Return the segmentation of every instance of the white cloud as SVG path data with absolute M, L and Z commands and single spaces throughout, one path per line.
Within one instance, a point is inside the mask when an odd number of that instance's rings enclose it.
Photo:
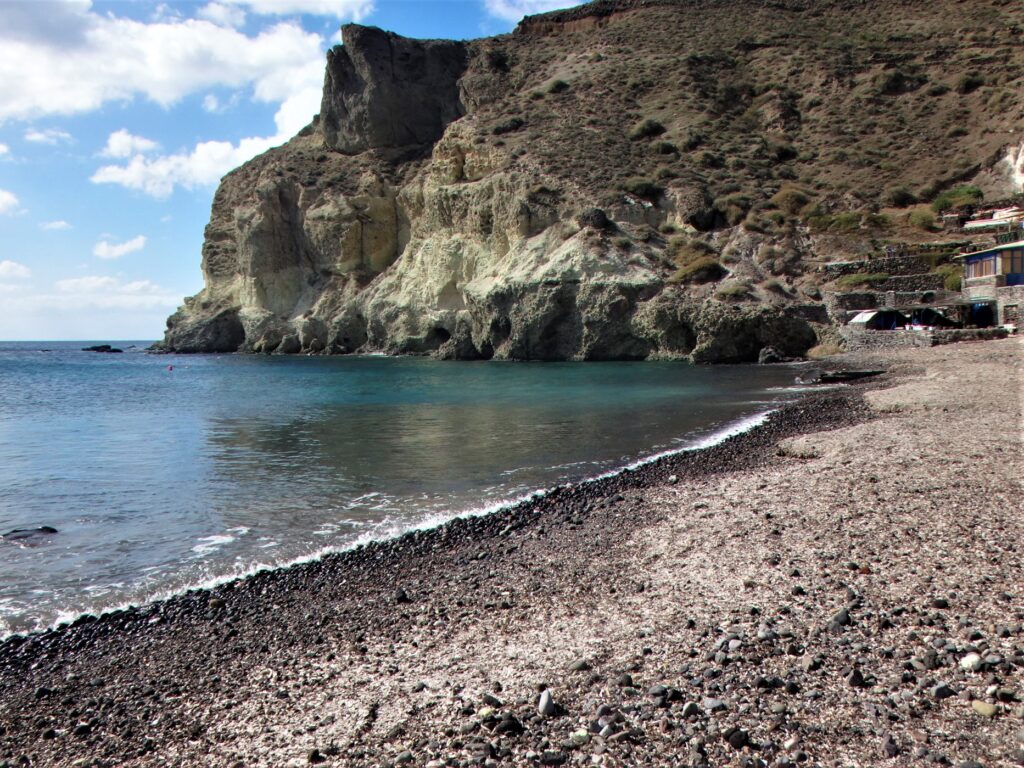
M 374 0 L 225 0 L 228 4 L 245 6 L 253 13 L 261 15 L 285 15 L 306 14 L 330 16 L 340 19 L 344 18 L 360 21 L 374 11 Z
M 283 100 L 275 116 L 276 132 L 273 136 L 244 138 L 236 144 L 225 141 L 210 141 L 198 143 L 193 149 L 149 158 L 137 153 L 124 165 L 109 165 L 99 168 L 90 179 L 95 183 L 115 183 L 160 199 L 171 195 L 176 186 L 192 189 L 216 184 L 223 175 L 255 156 L 288 140 L 307 124 L 319 110 L 322 90 L 323 65 L 318 59 L 286 78 L 267 78 L 259 87 L 267 101 Z
M 42 305 L 55 304 L 67 309 L 80 308 L 124 309 L 151 309 L 165 307 L 176 307 L 181 301 L 181 296 L 172 293 L 149 280 L 138 280 L 125 282 L 117 278 L 106 276 L 87 276 L 59 280 L 54 284 L 59 294 L 32 297 Z
M 18 212 L 19 201 L 16 195 L 6 190 L 0 189 L 0 215 L 11 215 Z
M 0 143 L 0 156 L 4 155 L 9 153 L 9 146 L 3 143 Z
M 142 154 L 154 150 L 159 146 L 155 141 L 131 134 L 125 129 L 121 129 L 110 134 L 105 147 L 100 154 L 105 157 L 118 158 L 127 158 L 135 154 Z
M 0 283 L 0 294 L 13 293 L 18 290 L 17 286 L 6 284 Z
M 108 240 L 102 240 L 95 245 L 93 249 L 93 254 L 99 258 L 109 260 L 118 259 L 128 254 L 142 250 L 145 246 L 147 240 L 145 236 L 141 235 L 119 244 L 110 243 Z
M 485 8 L 490 15 L 507 21 L 518 22 L 525 16 L 571 7 L 582 4 L 585 0 L 484 0 Z
M 0 278 L 27 278 L 31 277 L 31 270 L 25 265 L 9 260 L 4 260 L 0 262 Z
M 150 23 L 91 11 L 87 3 L 15 3 L 14 23 L 0 26 L 0 120 L 31 119 L 47 115 L 68 115 L 92 111 L 110 101 L 126 101 L 141 96 L 166 107 L 187 96 L 221 86 L 234 89 L 253 87 L 257 101 L 283 101 L 281 82 L 287 83 L 314 61 L 322 75 L 324 38 L 306 31 L 296 22 L 278 22 L 251 36 L 204 19 L 167 19 Z M 355 19 L 370 5 L 364 0 L 328 3 L 334 11 Z
M 69 133 L 56 129 L 49 129 L 39 130 L 29 128 L 24 135 L 24 139 L 29 142 L 50 145 L 55 145 L 61 142 L 66 142 L 71 141 L 72 137 Z
M 58 231 L 67 230 L 72 228 L 70 224 L 63 220 L 55 220 L 57 221 L 44 222 L 40 224 L 40 229 L 47 231 Z
M 245 12 L 241 8 L 217 2 L 210 2 L 198 10 L 196 15 L 201 18 L 223 27 L 232 27 L 236 28 L 241 27 L 245 24 L 246 16 Z

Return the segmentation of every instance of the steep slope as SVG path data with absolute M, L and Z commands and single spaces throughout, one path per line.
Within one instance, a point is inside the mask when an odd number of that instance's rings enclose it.
M 689 356 L 698 361 L 752 360 L 766 346 L 797 356 L 829 332 L 810 265 L 834 256 L 869 252 L 895 220 L 877 213 L 885 205 L 923 200 L 967 180 L 995 199 L 1021 189 L 1024 158 L 1024 7 L 1016 0 L 849 1 L 604 0 L 574 9 L 526 18 L 511 35 L 465 42 L 409 40 L 374 28 L 349 25 L 328 57 L 321 114 L 300 135 L 226 176 L 216 194 L 203 248 L 204 289 L 169 319 L 164 347 L 171 351 L 342 352 L 375 350 L 466 358 L 593 359 Z

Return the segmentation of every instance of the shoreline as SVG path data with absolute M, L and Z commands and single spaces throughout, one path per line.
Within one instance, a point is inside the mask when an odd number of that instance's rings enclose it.
M 1014 446 L 1013 422 L 983 416 L 971 400 L 943 400 L 948 377 L 974 371 L 967 383 L 986 404 L 1011 364 L 1020 371 L 1020 348 L 1012 340 L 887 356 L 895 368 L 881 380 L 813 394 L 781 408 L 763 425 L 706 449 L 688 451 L 482 516 L 470 517 L 227 585 L 0 644 L 0 764 L 63 765 L 561 765 L 725 765 L 744 759 L 777 766 L 871 764 L 929 756 L 1001 766 L 1016 746 L 1024 655 L 1019 553 L 1012 548 L 1022 530 L 996 477 L 950 477 L 925 462 L 953 410 L 964 423 L 996 430 L 996 446 Z M 963 671 L 958 662 L 972 645 L 980 650 L 985 674 Z M 550 689 L 554 701 L 538 714 L 539 688 Z M 970 464 L 973 456 L 953 445 L 950 460 Z M 993 495 L 983 507 L 968 500 L 983 488 Z M 966 524 L 974 526 L 965 546 L 952 543 Z M 890 459 L 864 460 L 865 443 Z M 907 532 L 919 530 L 934 540 L 925 548 Z M 971 709 L 975 700 L 994 708 L 991 717 Z M 939 632 L 950 638 L 945 648 L 929 645 Z M 921 460 L 904 459 L 908 438 Z
M 297 568 L 314 567 L 322 561 L 360 551 L 365 548 L 388 547 L 409 536 L 432 533 L 456 522 L 502 514 L 531 515 L 542 500 L 577 490 L 587 491 L 590 486 L 607 481 L 613 481 L 685 454 L 711 450 L 728 441 L 740 438 L 762 428 L 776 414 L 836 390 L 828 385 L 815 385 L 791 402 L 780 402 L 769 408 L 726 424 L 695 440 L 695 445 L 659 451 L 598 474 L 552 487 L 537 489 L 520 497 L 486 507 L 469 509 L 439 521 L 426 521 L 391 535 L 366 541 L 358 540 L 345 547 L 316 552 L 282 564 L 261 566 L 250 572 L 211 579 L 209 583 L 203 583 L 160 595 L 138 603 L 122 603 L 96 613 L 77 613 L 73 619 L 59 620 L 45 629 L 13 633 L 0 637 L 0 665 L 6 657 L 8 643 L 17 647 L 37 639 L 49 638 L 79 627 L 110 621 L 117 623 L 127 616 L 148 615 L 162 612 L 163 605 L 183 600 L 197 593 L 211 593 L 225 588 L 234 592 L 235 586 L 257 576 L 272 575 Z M 638 487 L 658 482 L 645 476 Z M 604 495 L 615 491 L 610 488 Z
M 829 391 L 834 385 L 798 385 L 785 388 L 804 390 L 792 400 L 778 400 L 764 409 L 711 428 L 699 430 L 681 447 L 658 450 L 605 471 L 555 486 L 536 489 L 527 493 L 486 506 L 472 507 L 456 513 L 434 514 L 400 529 L 394 528 L 381 537 L 360 537 L 343 546 L 330 546 L 282 563 L 259 565 L 238 573 L 214 577 L 195 584 L 171 590 L 157 591 L 138 601 L 124 601 L 98 610 L 79 612 L 63 611 L 50 626 L 24 631 L 3 632 L 0 623 L 0 658 L 5 643 L 10 640 L 19 642 L 99 619 L 109 615 L 145 611 L 153 606 L 177 599 L 192 592 L 208 591 L 244 580 L 261 573 L 274 572 L 314 563 L 327 557 L 341 554 L 373 544 L 385 544 L 412 533 L 430 531 L 459 519 L 486 516 L 530 504 L 556 491 L 579 487 L 627 473 L 682 453 L 704 450 L 758 428 L 774 413 L 783 408 L 800 402 L 810 396 Z M 803 362 L 781 364 L 798 370 L 809 363 Z

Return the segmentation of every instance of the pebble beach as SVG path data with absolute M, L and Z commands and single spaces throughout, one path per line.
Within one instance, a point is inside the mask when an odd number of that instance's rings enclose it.
M 0 766 L 539 766 L 957 766 L 967 768 L 1024 765 L 1024 514 L 1021 510 L 1024 348 L 1012 339 L 842 357 L 843 367 L 886 369 L 882 377 L 815 393 L 774 413 L 764 425 L 705 450 L 681 453 L 612 477 L 563 488 L 518 506 L 204 591 L 195 591 L 149 606 L 81 619 L 69 627 L 0 643 Z

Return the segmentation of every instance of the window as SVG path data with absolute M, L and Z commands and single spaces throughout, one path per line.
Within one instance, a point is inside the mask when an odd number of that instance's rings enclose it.
M 968 279 L 992 276 L 995 274 L 995 257 L 988 257 L 969 262 L 967 265 L 966 275 Z
M 1024 273 L 1024 249 L 1015 249 L 1004 252 L 1002 259 L 1002 270 L 1003 274 L 1017 274 Z

